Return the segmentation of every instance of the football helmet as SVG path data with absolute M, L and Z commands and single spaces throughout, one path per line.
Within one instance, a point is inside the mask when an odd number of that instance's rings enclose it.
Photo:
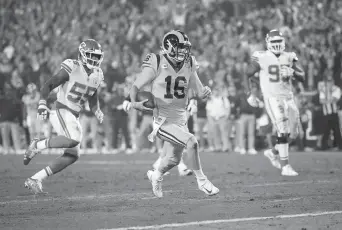
M 101 63 L 103 60 L 104 54 L 102 50 L 101 46 L 98 42 L 93 39 L 88 39 L 84 41 L 79 45 L 79 55 L 78 59 L 82 62 L 82 64 L 88 66 L 86 67 L 90 69 L 99 68 Z
M 29 83 L 31 84 L 28 84 L 26 88 L 26 92 L 29 94 L 31 94 L 37 90 L 37 86 L 33 83 Z
M 164 35 L 162 42 L 162 51 L 170 58 L 176 61 L 177 62 L 181 62 L 185 61 L 189 58 L 190 54 L 191 44 L 186 34 L 178 30 L 172 30 Z
M 266 35 L 266 39 L 267 49 L 275 54 L 279 54 L 283 52 L 285 49 L 285 39 L 280 31 L 276 30 L 272 30 Z

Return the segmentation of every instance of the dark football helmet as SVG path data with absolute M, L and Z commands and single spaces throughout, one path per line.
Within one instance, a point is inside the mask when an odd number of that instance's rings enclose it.
M 101 45 L 96 41 L 92 39 L 88 39 L 84 41 L 79 45 L 79 60 L 90 69 L 99 68 L 101 63 L 103 60 L 104 54 L 102 50 Z
M 190 54 L 191 44 L 186 34 L 178 30 L 172 30 L 164 35 L 162 42 L 162 51 L 170 58 L 176 61 L 177 62 L 181 62 L 185 61 L 189 58 Z

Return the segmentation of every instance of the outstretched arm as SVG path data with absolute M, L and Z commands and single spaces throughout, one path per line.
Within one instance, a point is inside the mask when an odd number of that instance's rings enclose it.
M 259 72 L 260 70 L 260 66 L 258 62 L 256 61 L 254 57 L 253 56 L 251 60 L 248 64 L 246 72 L 247 77 L 249 77 L 249 78 L 255 75 L 255 73 Z
M 102 123 L 104 116 L 104 115 L 101 110 L 100 107 L 98 92 L 96 90 L 93 96 L 89 98 L 89 107 L 90 109 L 96 117 L 100 123 Z

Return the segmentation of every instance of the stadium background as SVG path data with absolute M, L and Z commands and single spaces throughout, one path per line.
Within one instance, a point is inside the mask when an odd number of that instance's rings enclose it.
M 337 86 L 341 85 L 342 38 L 341 34 L 342 2 L 337 0 L 308 1 L 253 0 L 235 1 L 231 0 L 173 1 L 158 0 L 82 1 L 77 0 L 69 1 L 57 0 L 52 2 L 35 0 L 27 2 L 6 0 L 0 2 L 1 24 L 0 30 L 1 42 L 0 75 L 1 115 L 0 119 L 3 153 L 22 153 L 27 145 L 29 138 L 22 98 L 30 82 L 40 87 L 44 81 L 58 70 L 61 62 L 67 58 L 77 58 L 78 44 L 85 38 L 96 38 L 104 48 L 105 56 L 102 66 L 105 76 L 105 83 L 102 88 L 102 107 L 107 118 L 103 125 L 99 125 L 89 113 L 85 112 L 82 119 L 85 126 L 90 126 L 85 134 L 91 142 L 83 144 L 93 152 L 115 153 L 121 150 L 132 153 L 141 133 L 148 133 L 148 128 L 142 132 L 141 125 L 145 115 L 132 111 L 129 115 L 122 111 L 121 105 L 145 55 L 150 52 L 159 52 L 162 35 L 168 30 L 175 28 L 187 32 L 192 44 L 192 52 L 196 57 L 200 65 L 199 75 L 204 83 L 218 89 L 221 97 L 226 97 L 235 91 L 238 96 L 246 94 L 250 85 L 244 73 L 251 51 L 265 48 L 265 35 L 270 29 L 279 28 L 285 36 L 287 49 L 296 52 L 307 74 L 305 84 L 297 86 L 298 105 L 304 117 L 303 123 L 313 123 L 313 129 L 306 133 L 310 136 L 315 135 L 313 144 L 299 145 L 302 149 L 320 147 L 320 127 L 313 121 L 321 116 L 321 106 L 317 99 L 318 92 L 317 85 L 329 77 L 333 78 Z M 205 114 L 205 106 L 200 105 L 201 120 L 195 116 L 194 128 L 196 133 L 201 123 L 206 133 L 211 131 L 220 136 L 218 129 L 207 125 L 209 118 Z M 225 125 L 231 124 L 238 130 L 241 115 L 236 111 Z M 255 144 L 257 149 L 267 146 L 267 141 L 260 137 Z M 51 127 L 44 123 L 41 135 L 51 135 Z M 225 151 L 224 147 L 208 142 L 208 148 Z M 154 147 L 142 140 L 142 145 L 149 151 L 154 151 Z M 260 136 L 260 125 L 256 122 L 256 137 Z M 254 113 L 258 118 L 264 114 L 262 109 Z M 233 138 L 239 134 L 233 131 L 226 138 Z M 12 137 L 9 149 L 3 145 Z M 125 143 L 121 137 L 126 137 L 126 144 L 121 149 L 121 143 Z M 313 115 L 308 121 L 307 111 Z M 117 141 L 113 136 L 120 136 Z M 234 143 L 229 148 L 233 150 Z

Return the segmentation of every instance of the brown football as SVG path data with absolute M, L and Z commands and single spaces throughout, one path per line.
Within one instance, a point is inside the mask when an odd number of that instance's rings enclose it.
M 155 100 L 153 94 L 150 92 L 145 91 L 141 91 L 139 92 L 138 92 L 136 100 L 138 102 L 148 99 L 149 100 L 144 103 L 144 105 L 145 107 L 153 109 L 155 108 Z

